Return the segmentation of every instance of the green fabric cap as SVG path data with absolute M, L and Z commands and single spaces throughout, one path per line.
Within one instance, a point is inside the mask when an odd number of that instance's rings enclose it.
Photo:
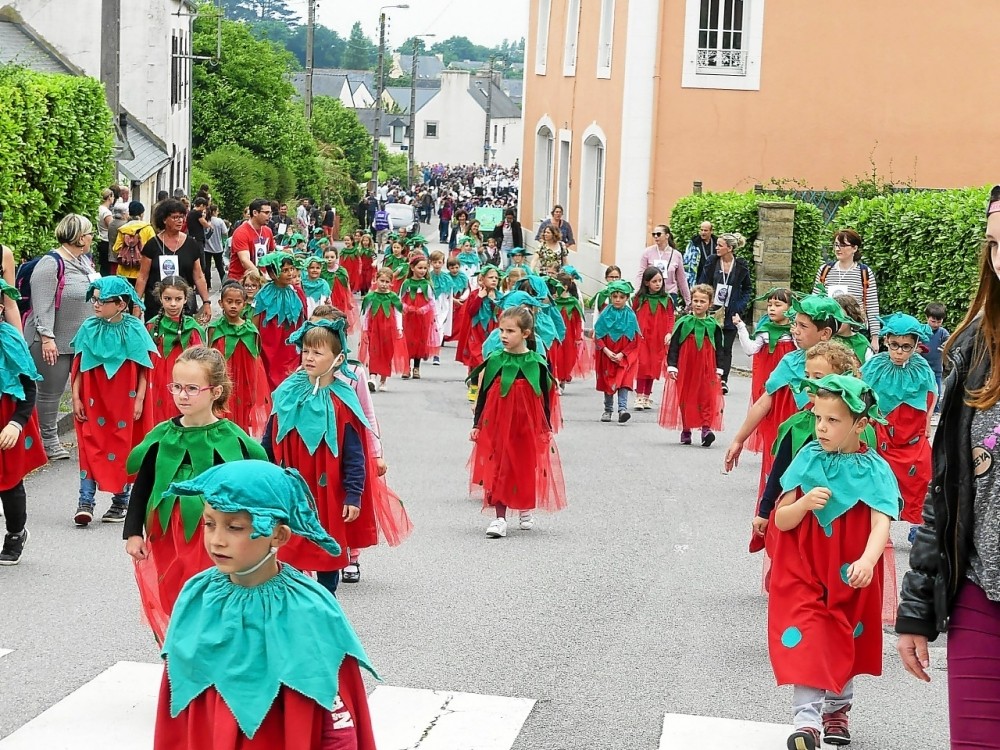
M 16 301 L 21 299 L 21 295 L 14 286 L 12 286 L 0 277 L 0 295 L 5 296 Z
M 579 272 L 574 266 L 570 265 L 565 265 L 562 267 L 562 271 L 569 275 L 573 279 L 578 281 L 582 281 L 582 277 Z
M 504 310 L 522 305 L 538 309 L 541 305 L 538 299 L 526 292 L 518 290 L 514 290 L 503 295 L 498 301 L 499 307 Z
M 347 355 L 350 350 L 347 345 L 347 321 L 344 319 L 331 320 L 322 319 L 315 321 L 308 320 L 299 328 L 289 336 L 286 343 L 297 346 L 301 349 L 301 340 L 308 331 L 314 328 L 322 328 L 328 330 L 334 334 L 340 342 L 341 348 L 341 352 L 345 358 L 345 365 Z
M 108 378 L 113 377 L 125 361 L 130 360 L 145 368 L 152 368 L 151 355 L 159 356 L 156 346 L 141 320 L 129 314 L 123 314 L 119 322 L 110 322 L 95 316 L 84 321 L 71 342 L 72 349 L 80 359 L 80 371 L 84 372 L 99 367 L 103 367 Z
M 26 398 L 23 386 L 20 381 L 20 376 L 25 376 L 34 381 L 39 381 L 43 379 L 37 369 L 26 342 L 21 333 L 10 324 L 6 322 L 0 322 L 0 394 L 12 396 L 15 400 L 22 401 Z
M 427 244 L 427 240 L 420 233 L 411 237 L 406 240 L 406 244 L 412 246 L 416 245 Z
M 500 279 L 505 277 L 504 272 L 496 266 L 491 264 L 487 264 L 482 266 L 477 270 L 473 272 L 473 276 L 486 274 L 490 271 L 496 271 Z M 461 259 L 461 253 L 458 258 Z
M 517 255 L 528 257 L 533 255 L 533 253 L 526 249 L 522 247 L 513 247 L 507 251 L 510 258 Z
M 320 236 L 324 234 L 324 229 L 321 227 L 315 227 L 313 231 L 314 236 L 315 235 Z
M 293 254 L 281 251 L 275 251 L 266 254 L 260 258 L 257 264 L 258 268 L 265 268 L 270 267 L 279 272 L 285 262 L 290 262 L 294 267 L 299 267 L 299 261 Z
M 913 316 L 901 312 L 897 312 L 890 315 L 880 317 L 881 324 L 880 337 L 885 337 L 890 335 L 901 336 L 913 335 L 917 337 L 918 341 L 927 342 L 933 333 L 929 325 L 921 322 Z
M 95 296 L 95 290 L 99 299 L 106 299 L 114 297 L 120 297 L 131 303 L 130 306 L 138 306 L 141 310 L 145 310 L 145 306 L 137 295 L 133 286 L 125 279 L 119 276 L 108 276 L 99 278 L 90 284 L 86 293 L 85 301 L 91 301 Z
M 852 414 L 859 414 L 882 424 L 886 423 L 879 410 L 878 397 L 876 393 L 868 383 L 856 377 L 849 375 L 830 374 L 818 380 L 805 378 L 791 388 L 815 394 L 822 389 L 840 396 L 850 410 Z M 867 405 L 863 398 L 865 394 L 870 394 L 873 404 Z
M 804 313 L 814 320 L 834 319 L 840 323 L 860 327 L 864 324 L 860 322 L 849 318 L 840 305 L 834 298 L 823 295 L 813 294 L 798 299 L 793 297 L 792 308 L 796 313 Z
M 625 280 L 618 280 L 610 283 L 604 288 L 603 292 L 609 299 L 611 294 L 617 292 L 626 294 L 627 296 L 631 297 L 635 290 L 632 284 Z

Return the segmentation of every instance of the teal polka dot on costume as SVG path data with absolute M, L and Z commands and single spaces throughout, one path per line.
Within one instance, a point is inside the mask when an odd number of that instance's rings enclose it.
M 853 634 L 854 638 L 858 638 L 864 632 L 864 628 L 863 623 L 859 622 L 854 629 Z
M 107 459 L 112 462 L 116 460 L 116 456 L 114 453 L 110 453 L 107 455 Z
M 95 402 L 93 398 L 90 398 L 89 400 L 89 404 L 90 406 L 94 406 Z
M 129 392 L 129 398 L 134 398 L 137 396 L 137 392 L 133 390 Z
M 83 470 L 81 470 L 80 473 L 80 478 L 82 479 L 86 479 L 87 477 L 87 471 Z
M 849 564 L 845 564 L 841 566 L 840 575 L 842 579 L 845 584 L 849 584 L 849 575 L 848 573 L 850 566 Z
M 31 448 L 33 444 L 33 437 L 29 436 L 25 438 L 25 448 L 26 450 Z
M 97 422 L 98 426 L 99 426 L 103 427 L 106 423 L 106 419 L 103 417 L 98 417 Z
M 915 466 L 911 466 L 908 472 L 908 476 L 912 477 L 916 475 L 917 471 L 917 467 L 914 465 Z
M 124 429 L 127 425 L 127 424 L 124 420 L 120 420 L 117 424 L 118 428 L 120 429 Z
M 833 530 L 832 525 L 825 525 L 820 527 L 821 528 L 825 536 L 829 538 L 833 536 Z
M 325 472 L 319 476 L 318 482 L 319 486 L 323 487 L 327 487 L 327 476 Z
M 781 644 L 787 648 L 793 648 L 800 644 L 803 637 L 801 631 L 795 626 L 787 628 L 782 634 L 781 639 Z

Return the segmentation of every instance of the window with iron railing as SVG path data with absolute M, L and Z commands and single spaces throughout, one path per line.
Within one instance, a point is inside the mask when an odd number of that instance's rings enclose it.
M 698 73 L 730 75 L 746 75 L 748 55 L 746 48 L 744 35 L 746 3 L 742 0 L 701 0 L 698 36 L 697 65 Z

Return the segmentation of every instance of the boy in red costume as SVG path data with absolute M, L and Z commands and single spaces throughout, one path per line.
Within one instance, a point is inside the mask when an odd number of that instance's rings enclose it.
M 298 263 L 294 256 L 285 252 L 272 252 L 262 257 L 258 262 L 258 267 L 266 270 L 271 280 L 254 297 L 254 322 L 260 334 L 261 344 L 261 354 L 270 387 L 272 391 L 290 374 L 298 367 L 299 359 L 296 347 L 287 343 L 287 338 L 305 322 L 307 314 L 307 302 L 302 289 L 293 285 Z
M 600 293 L 610 300 L 610 304 L 598 317 L 594 328 L 597 380 L 597 390 L 604 393 L 604 411 L 600 421 L 611 422 L 615 395 L 617 393 L 618 422 L 624 424 L 631 418 L 628 409 L 628 392 L 634 389 L 639 363 L 639 347 L 641 337 L 635 312 L 627 304 L 634 289 L 629 282 L 620 280 L 612 282 Z

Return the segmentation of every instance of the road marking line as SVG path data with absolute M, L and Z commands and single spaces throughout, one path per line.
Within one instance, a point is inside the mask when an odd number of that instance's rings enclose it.
M 13 650 L 9 649 L 4 649 L 0 648 L 0 657 L 6 656 L 7 655 L 13 652 Z
M 414 689 L 379 685 L 369 697 L 369 702 L 377 748 L 381 750 L 406 750 L 420 746 L 418 750 L 510 750 L 534 705 L 535 700 L 456 692 Z
M 791 725 L 775 724 L 712 717 L 672 714 L 664 715 L 663 730 L 658 748 L 662 750 L 688 750 L 694 747 L 705 746 L 707 742 L 713 747 L 733 747 L 742 750 L 770 750 L 776 747 L 784 747 L 788 736 L 792 730 Z

